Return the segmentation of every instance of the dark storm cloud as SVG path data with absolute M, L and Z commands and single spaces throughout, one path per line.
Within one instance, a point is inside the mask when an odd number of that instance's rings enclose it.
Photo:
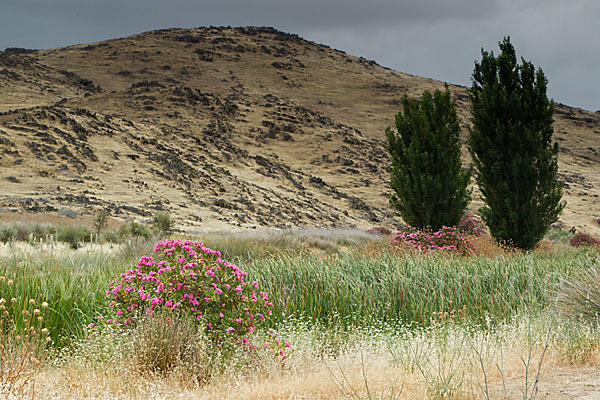
M 493 12 L 497 7 L 494 2 L 485 2 L 469 0 L 443 1 L 436 0 L 406 1 L 373 0 L 369 1 L 347 0 L 321 1 L 317 0 L 291 1 L 264 0 L 260 1 L 226 0 L 204 1 L 183 0 L 163 1 L 127 1 L 53 0 L 49 1 L 9 0 L 4 2 L 0 18 L 4 35 L 0 38 L 0 47 L 14 46 L 43 47 L 65 45 L 64 39 L 70 38 L 70 43 L 93 40 L 99 40 L 161 27 L 192 27 L 212 25 L 229 25 L 233 26 L 264 25 L 306 32 L 312 29 L 357 27 L 368 31 L 386 25 L 423 23 L 430 24 L 450 18 L 468 19 L 481 18 Z M 104 31 L 104 36 L 96 37 Z
M 3 0 L 0 6 L 0 47 L 50 48 L 109 39 L 161 28 L 210 26 L 272 26 L 345 51 L 354 55 L 367 57 L 396 70 L 468 86 L 474 60 L 480 58 L 480 48 L 497 51 L 497 42 L 509 34 L 519 54 L 543 68 L 549 79 L 549 93 L 557 101 L 594 110 L 600 109 L 600 103 L 597 99 L 600 84 L 596 77 L 596 67 L 600 62 L 600 25 L 597 21 L 600 11 L 600 2 L 593 0 L 448 0 L 307 0 L 303 1 L 269 0 L 222 0 L 204 1 L 182 0 L 163 1 L 151 0 Z

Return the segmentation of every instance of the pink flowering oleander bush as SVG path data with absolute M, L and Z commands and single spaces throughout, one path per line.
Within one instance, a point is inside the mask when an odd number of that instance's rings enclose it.
M 569 244 L 569 245 L 574 247 L 587 246 L 598 246 L 600 243 L 600 241 L 592 236 L 592 235 L 584 233 L 577 233 L 570 239 Z
M 457 227 L 459 230 L 469 235 L 478 236 L 482 236 L 485 232 L 485 225 L 479 216 L 477 216 L 466 210 L 464 214 L 461 218 Z
M 448 227 L 444 226 L 439 230 L 435 232 L 429 232 L 410 227 L 398 233 L 392 242 L 405 244 L 418 250 L 424 252 L 447 251 L 458 253 L 463 255 L 470 254 L 474 251 L 474 247 L 464 232 L 455 227 Z
M 114 311 L 112 319 L 99 317 L 105 324 L 126 328 L 134 324 L 137 315 L 152 315 L 157 310 L 189 315 L 201 327 L 209 341 L 219 348 L 231 346 L 240 346 L 245 350 L 251 351 L 257 349 L 250 340 L 257 327 L 272 314 L 270 308 L 272 304 L 267 293 L 261 290 L 257 281 L 248 281 L 247 273 L 236 266 L 223 260 L 220 253 L 204 246 L 202 242 L 174 240 L 166 240 L 156 244 L 153 256 L 140 258 L 136 267 L 123 272 L 119 278 L 110 284 L 105 296 L 110 301 L 109 305 Z M 290 344 L 278 339 L 265 344 L 278 352 L 285 359 L 284 349 Z

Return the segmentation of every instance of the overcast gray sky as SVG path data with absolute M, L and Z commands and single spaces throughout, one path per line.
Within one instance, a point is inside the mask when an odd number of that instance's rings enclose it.
M 376 60 L 380 64 L 399 71 L 469 86 L 474 60 L 480 58 L 481 47 L 498 53 L 497 43 L 509 34 L 518 54 L 543 69 L 549 80 L 549 94 L 555 101 L 595 111 L 600 109 L 600 0 L 268 0 L 0 0 L 0 47 L 51 48 L 116 38 L 154 29 L 176 27 L 188 28 L 203 26 L 271 26 L 344 51 L 350 54 Z

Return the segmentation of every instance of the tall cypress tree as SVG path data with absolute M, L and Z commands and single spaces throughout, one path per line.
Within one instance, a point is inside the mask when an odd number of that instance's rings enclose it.
M 472 105 L 472 124 L 468 145 L 476 169 L 476 180 L 481 190 L 485 204 L 480 214 L 487 224 L 493 237 L 502 242 L 507 242 L 520 249 L 532 249 L 560 215 L 565 205 L 561 200 L 562 190 L 557 178 L 558 143 L 552 141 L 554 103 L 546 98 L 547 80 L 541 69 L 535 70 L 533 63 L 523 60 L 519 66 L 514 48 L 508 37 L 498 44 L 502 53 L 496 57 L 482 49 L 482 61 L 475 63 L 470 94 Z
M 457 224 L 470 200 L 470 191 L 466 189 L 470 181 L 471 170 L 461 168 L 460 131 L 459 121 L 456 113 L 455 102 L 451 100 L 447 84 L 444 92 L 436 90 L 433 95 L 429 91 L 425 91 L 420 101 L 404 96 L 402 100 L 403 110 L 396 115 L 396 123 L 397 133 L 388 128 L 386 129 L 387 145 L 392 160 L 391 177 L 391 187 L 394 191 L 390 198 L 390 202 L 407 224 L 419 228 L 428 228 L 436 230 L 445 225 L 450 226 Z

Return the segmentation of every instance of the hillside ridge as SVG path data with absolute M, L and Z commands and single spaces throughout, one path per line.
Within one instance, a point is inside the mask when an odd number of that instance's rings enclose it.
M 403 94 L 419 97 L 424 89 L 444 88 L 441 82 L 402 73 L 291 34 L 265 27 L 164 29 L 106 41 L 45 50 L 8 49 L 0 53 L 0 201 L 0 212 L 56 212 L 65 206 L 84 216 L 106 208 L 114 217 L 146 219 L 159 210 L 174 214 L 180 227 L 188 229 L 217 229 L 308 226 L 396 226 L 400 223 L 388 203 L 389 159 L 384 146 L 384 128 L 393 124 Z M 556 104 L 554 137 L 560 143 L 559 170 L 568 203 L 560 224 L 600 234 L 600 153 L 597 145 L 600 135 L 600 114 Z M 465 132 L 469 122 L 468 88 L 450 85 Z M 476 192 L 470 208 L 475 211 L 481 204 Z

